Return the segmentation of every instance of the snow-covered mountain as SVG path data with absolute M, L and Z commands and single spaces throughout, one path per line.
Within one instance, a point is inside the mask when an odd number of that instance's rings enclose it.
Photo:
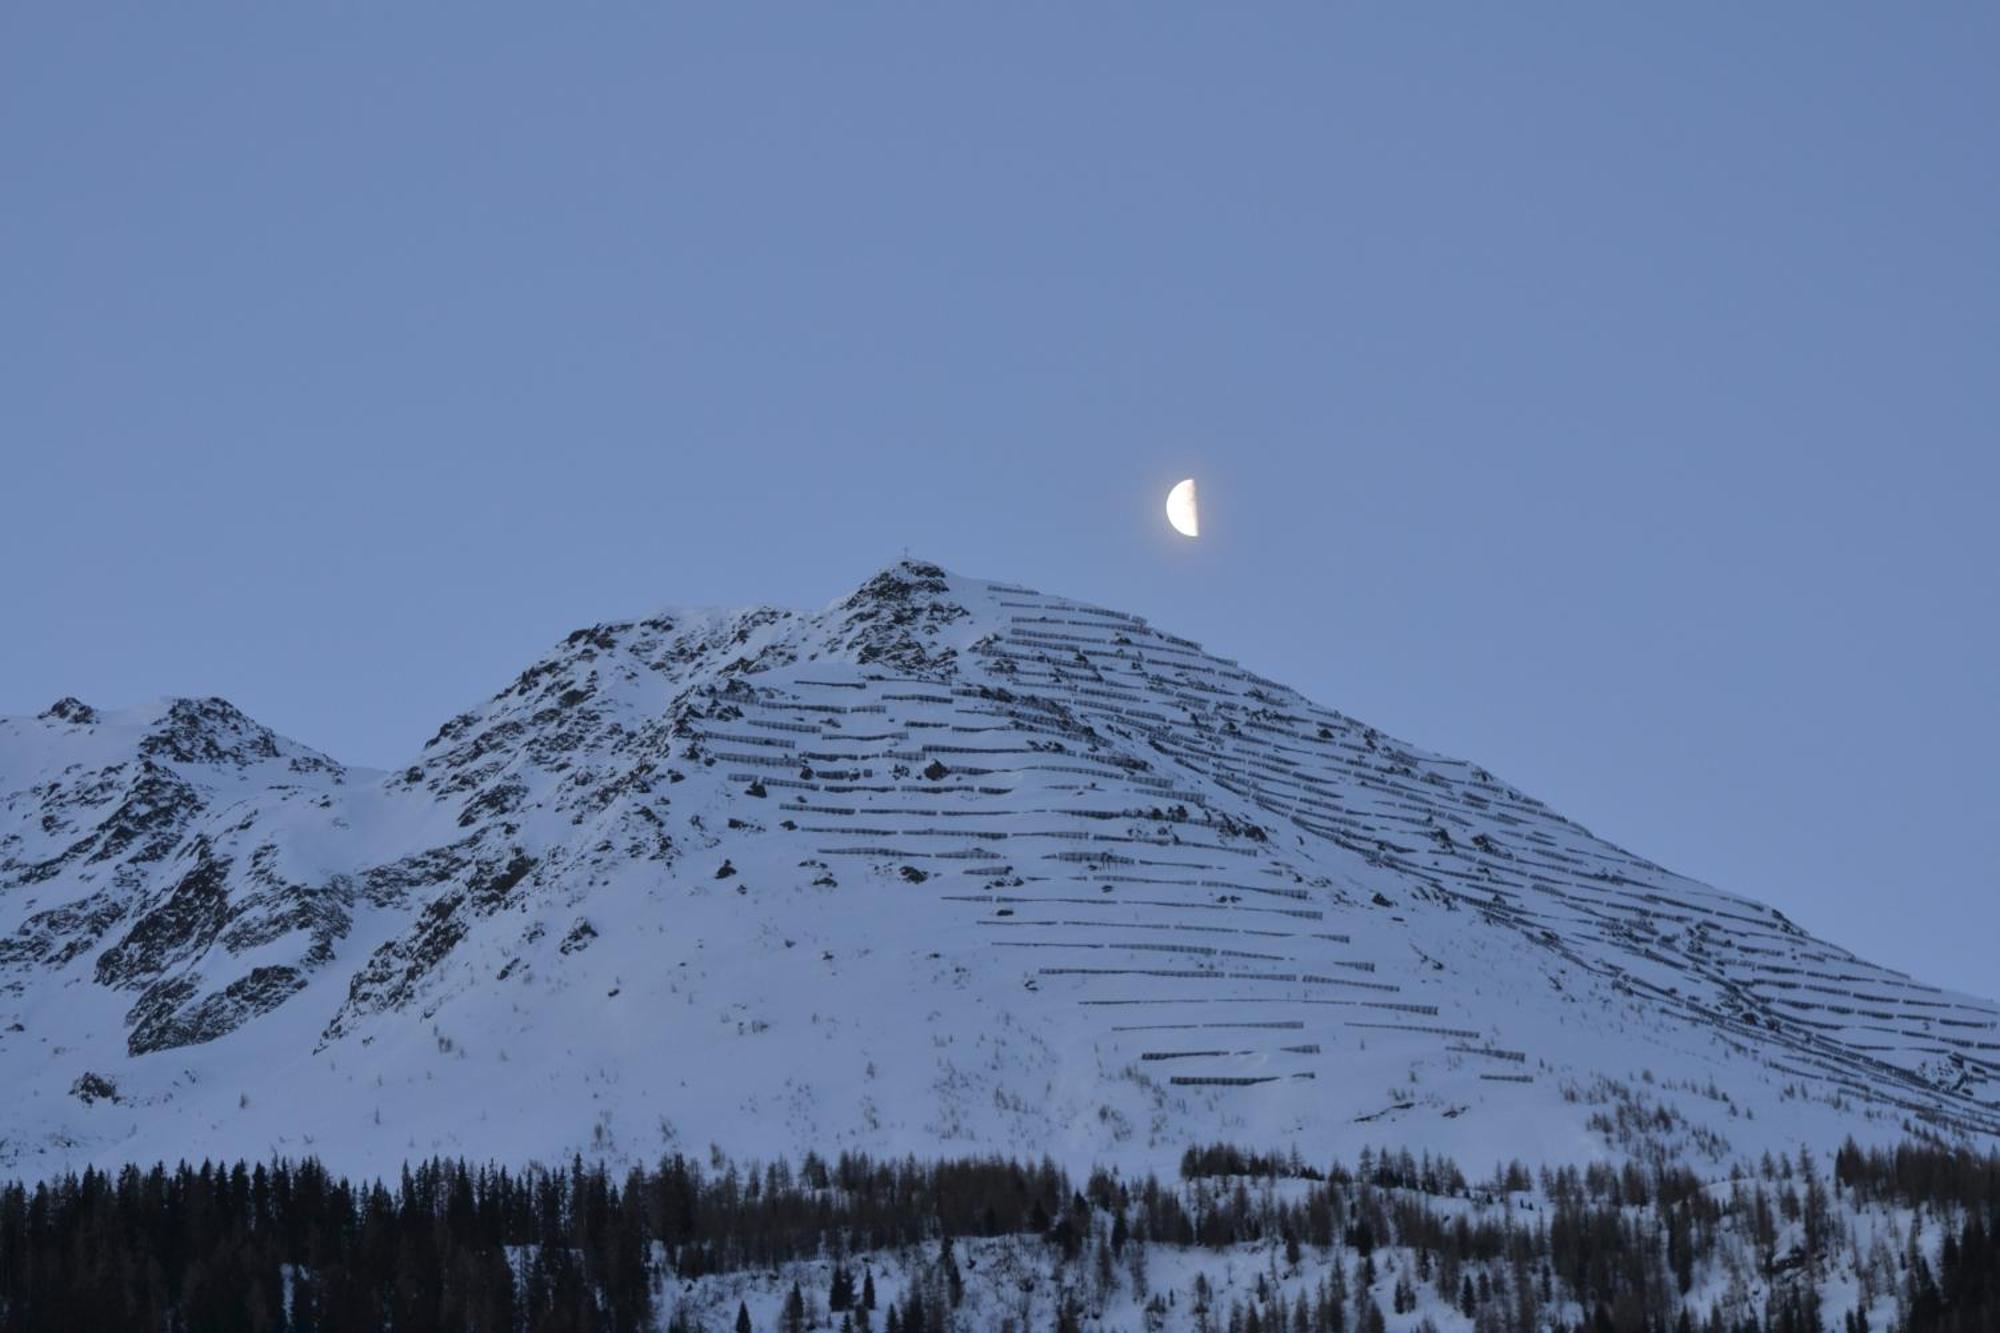
M 346 1170 L 380 1170 L 428 1153 L 519 1161 L 583 1153 L 648 1160 L 667 1150 L 1051 1153 L 1065 1160 L 1169 1167 L 1189 1142 L 1223 1140 L 1330 1155 L 1385 1142 L 1444 1150 L 1469 1163 L 1666 1151 L 1719 1160 L 1798 1142 L 2000 1135 L 2000 1006 L 1929 987 L 1806 934 L 1773 910 L 1685 879 L 1604 842 L 1473 764 L 1421 752 L 1126 614 L 904 561 L 821 613 L 680 611 L 577 631 L 486 703 L 449 721 L 404 769 L 356 770 L 266 730 L 220 699 L 101 712 L 72 699 L 0 726 L 0 1167 L 30 1175 L 85 1161 L 313 1153 Z

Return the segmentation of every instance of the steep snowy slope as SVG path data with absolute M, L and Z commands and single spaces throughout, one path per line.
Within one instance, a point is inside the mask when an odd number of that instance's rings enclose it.
M 1189 1141 L 1221 1139 L 1350 1154 L 1364 1142 L 1440 1148 L 1473 1163 L 1515 1155 L 1550 1160 L 1665 1149 L 1714 1160 L 1799 1141 L 2000 1134 L 2000 1010 L 1934 989 L 1807 936 L 1774 911 L 1684 879 L 1600 841 L 1472 764 L 1421 753 L 1127 615 L 905 561 L 823 612 L 677 612 L 579 631 L 483 706 L 453 719 L 399 772 L 359 772 L 272 735 L 216 699 L 102 715 L 73 700 L 0 726 L 0 1165 L 29 1173 L 84 1160 L 315 1152 L 346 1169 L 386 1169 L 416 1153 L 545 1160 L 574 1151 L 647 1159 L 666 1149 L 1054 1152 L 1068 1160 L 1169 1164 Z

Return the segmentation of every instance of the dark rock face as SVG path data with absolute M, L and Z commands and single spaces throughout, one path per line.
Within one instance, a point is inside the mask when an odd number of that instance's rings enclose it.
M 537 863 L 516 848 L 503 863 L 469 864 L 465 880 L 428 902 L 408 931 L 376 949 L 350 982 L 348 997 L 321 1033 L 321 1047 L 347 1033 L 364 1017 L 409 1005 L 423 984 L 468 933 L 474 920 L 505 908 Z
M 86 866 L 114 865 L 122 882 L 132 882 L 131 870 L 163 860 L 180 845 L 187 831 L 206 806 L 200 792 L 178 775 L 147 760 L 134 764 L 119 763 L 32 791 L 41 808 L 40 830 L 45 836 L 73 838 L 58 854 L 37 860 L 25 860 L 0 844 L 0 889 L 44 882 Z
M 957 655 L 955 648 L 935 643 L 941 630 L 969 616 L 967 609 L 947 600 L 951 585 L 944 571 L 935 565 L 907 560 L 871 579 L 842 604 L 845 631 L 835 636 L 835 645 L 863 665 L 882 663 L 919 675 L 941 675 L 949 670 Z
M 93 947 L 106 931 L 123 918 L 128 905 L 112 892 L 101 892 L 78 901 L 32 915 L 14 935 L 0 939 L 0 967 L 17 963 L 37 963 L 59 968 Z
M 202 700 L 176 700 L 155 731 L 140 742 L 141 753 L 151 758 L 187 764 L 239 764 L 258 759 L 277 759 L 278 749 L 274 734 L 256 725 L 226 700 L 214 698 Z
M 251 720 L 226 700 L 211 698 L 201 700 L 183 699 L 174 701 L 151 734 L 140 742 L 140 753 L 147 758 L 187 765 L 244 767 L 257 762 L 285 759 L 294 772 L 338 773 L 340 766 L 331 760 L 298 747 L 287 756 L 274 733 Z
M 141 764 L 137 778 L 123 800 L 99 828 L 89 861 L 95 863 L 118 859 L 147 863 L 165 859 L 180 843 L 186 829 L 205 808 L 204 800 L 192 785 L 169 770 L 147 761 Z
M 144 911 L 124 936 L 99 956 L 95 971 L 100 984 L 122 988 L 144 985 L 176 963 L 204 951 L 227 924 L 229 861 L 217 859 L 204 839 L 193 850 L 193 864 L 160 902 Z
M 220 937 L 221 946 L 233 955 L 239 955 L 301 932 L 311 941 L 304 960 L 313 967 L 330 960 L 335 945 L 347 934 L 351 924 L 352 884 L 337 882 L 321 886 L 285 885 L 243 897 L 231 906 L 230 923 Z
M 475 836 L 449 845 L 432 849 L 369 869 L 360 876 L 360 896 L 372 905 L 380 907 L 405 906 L 419 891 L 448 884 L 475 859 L 479 838 Z
M 174 981 L 150 991 L 133 1011 L 128 1050 L 133 1056 L 215 1040 L 255 1017 L 273 1009 L 307 984 L 305 978 L 295 967 L 259 966 L 222 989 L 190 1004 L 195 987 L 190 981 Z
M 99 719 L 95 710 L 72 696 L 65 696 L 39 715 L 41 719 L 62 721 L 78 726 L 90 726 Z
M 199 979 L 178 976 L 164 979 L 146 988 L 126 1014 L 128 1054 L 135 1056 L 181 1044 L 187 1030 L 175 1020 L 177 1014 L 194 999 L 199 990 Z

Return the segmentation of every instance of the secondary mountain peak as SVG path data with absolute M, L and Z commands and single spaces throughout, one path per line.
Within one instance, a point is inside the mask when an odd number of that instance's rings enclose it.
M 94 709 L 73 696 L 64 696 L 38 716 L 38 720 L 62 722 L 78 726 L 93 725 L 99 717 Z

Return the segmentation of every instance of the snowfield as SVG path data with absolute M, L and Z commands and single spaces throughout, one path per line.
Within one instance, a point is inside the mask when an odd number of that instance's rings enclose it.
M 1764 1153 L 1928 1134 L 1990 1146 L 2000 1133 L 2000 1009 L 1864 962 L 1758 904 L 1690 881 L 1603 842 L 1474 764 L 1421 752 L 1126 614 L 904 561 L 823 611 L 678 611 L 578 631 L 392 773 L 357 770 L 270 732 L 218 699 L 102 711 L 71 699 L 0 728 L 0 1172 L 36 1176 L 87 1163 L 314 1154 L 338 1171 L 391 1174 L 407 1159 L 655 1161 L 663 1152 L 1052 1155 L 1068 1165 L 1166 1171 L 1191 1141 L 1294 1147 L 1319 1160 L 1386 1143 L 1449 1154 L 1472 1168 L 1513 1156 L 1544 1163 L 1669 1153 L 1717 1171 Z

